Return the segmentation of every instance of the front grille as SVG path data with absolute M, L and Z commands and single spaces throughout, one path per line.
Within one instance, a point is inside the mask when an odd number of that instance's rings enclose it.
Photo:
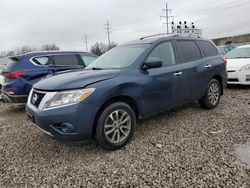
M 239 82 L 238 78 L 230 78 L 229 77 L 228 82 Z
M 32 104 L 37 107 L 39 106 L 41 102 L 45 95 L 45 93 L 41 93 L 37 91 L 34 90 L 32 94 L 31 99 L 30 98 L 31 102 L 30 100 L 31 104 Z

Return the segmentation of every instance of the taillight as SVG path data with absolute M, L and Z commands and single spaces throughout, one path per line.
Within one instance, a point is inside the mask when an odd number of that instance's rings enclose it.
M 26 72 L 16 72 L 14 73 L 5 73 L 4 76 L 6 79 L 18 79 L 20 76 L 25 75 L 28 73 Z
M 15 93 L 13 89 L 11 88 L 7 89 L 6 88 L 6 93 L 9 95 L 14 95 Z
M 223 59 L 223 63 L 226 64 L 227 64 L 227 59 Z

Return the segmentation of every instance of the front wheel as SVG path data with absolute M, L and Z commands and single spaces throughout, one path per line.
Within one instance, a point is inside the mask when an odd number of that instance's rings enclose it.
M 199 101 L 202 107 L 208 109 L 212 109 L 216 107 L 219 103 L 221 95 L 221 86 L 218 80 L 214 79 L 212 79 L 209 83 L 207 88 L 205 96 Z
M 122 102 L 117 102 L 110 105 L 104 109 L 99 118 L 97 123 L 96 134 L 96 139 L 98 144 L 104 149 L 111 150 L 115 150 L 120 148 L 126 145 L 131 138 L 133 134 L 136 124 L 136 119 L 135 114 L 131 107 L 127 104 Z

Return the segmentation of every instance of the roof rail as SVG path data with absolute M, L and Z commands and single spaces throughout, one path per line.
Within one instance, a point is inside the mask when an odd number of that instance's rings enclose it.
M 160 33 L 158 34 L 151 35 L 143 37 L 142 37 L 138 40 L 144 40 L 142 39 L 149 38 L 163 35 L 170 35 L 166 33 Z
M 188 33 L 190 34 L 187 33 L 185 34 L 177 34 L 173 37 L 181 36 L 188 37 L 199 38 L 203 38 L 201 36 L 194 34 Z
M 201 38 L 201 36 L 193 34 L 172 34 L 164 33 L 160 33 L 158 34 L 151 35 L 143 37 L 142 37 L 138 40 L 142 40 L 146 38 L 150 38 L 153 37 L 160 36 L 164 35 L 174 37 L 182 36 L 191 37 Z

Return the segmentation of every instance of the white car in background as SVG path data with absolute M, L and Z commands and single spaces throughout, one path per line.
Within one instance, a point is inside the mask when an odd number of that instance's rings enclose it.
M 227 84 L 233 84 L 250 85 L 250 45 L 244 45 L 234 49 L 226 54 L 225 57 L 227 60 L 227 64 L 228 80 Z

